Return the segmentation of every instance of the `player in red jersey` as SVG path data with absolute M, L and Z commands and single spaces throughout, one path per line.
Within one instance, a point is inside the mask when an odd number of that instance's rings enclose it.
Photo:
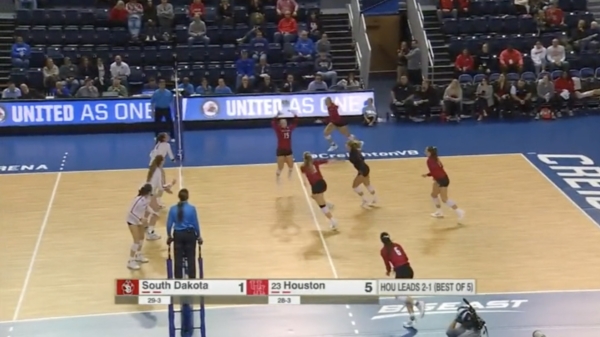
M 279 183 L 280 175 L 286 163 L 288 167 L 288 178 L 291 178 L 292 175 L 294 162 L 292 148 L 292 132 L 297 126 L 297 115 L 294 113 L 294 119 L 289 125 L 287 119 L 283 118 L 283 114 L 280 112 L 272 121 L 272 126 L 277 136 L 277 148 L 276 152 L 277 160 L 277 165 L 276 178 Z
M 305 175 L 309 185 L 311 186 L 311 196 L 317 203 L 322 212 L 330 220 L 330 227 L 333 231 L 337 229 L 337 222 L 333 217 L 331 210 L 333 208 L 333 204 L 327 203 L 324 194 L 327 189 L 327 185 L 320 171 L 320 165 L 326 164 L 328 160 L 314 160 L 310 152 L 304 152 L 303 157 L 303 163 L 301 167 L 301 171 Z
M 443 218 L 443 213 L 441 207 L 440 200 L 455 211 L 458 217 L 459 222 L 463 219 L 465 212 L 459 208 L 454 201 L 448 199 L 448 188 L 450 181 L 448 176 L 444 169 L 444 167 L 439 158 L 437 147 L 430 146 L 425 149 L 428 157 L 427 162 L 429 173 L 421 175 L 424 177 L 432 177 L 434 181 L 432 186 L 431 197 L 436 209 L 431 215 L 436 218 Z
M 402 247 L 402 246 L 392 241 L 390 235 L 386 232 L 382 232 L 380 235 L 380 239 L 383 244 L 383 246 L 380 253 L 385 265 L 386 271 L 386 275 L 389 276 L 393 267 L 396 279 L 412 279 L 414 275 L 413 269 L 410 265 L 408 257 Z M 412 297 L 408 296 L 404 298 L 404 300 L 411 321 L 404 323 L 405 328 L 412 328 L 415 320 L 414 309 L 416 306 L 420 313 L 421 319 L 425 313 L 425 304 L 421 301 L 415 301 Z
M 324 100 L 328 110 L 329 122 L 324 131 L 325 139 L 329 142 L 330 146 L 328 151 L 335 151 L 338 147 L 331 137 L 332 132 L 337 129 L 339 132 L 350 140 L 356 140 L 355 136 L 351 134 L 347 125 L 348 125 L 340 115 L 339 112 L 339 107 L 334 103 L 330 97 L 328 97 Z M 362 148 L 363 143 L 364 142 L 360 142 Z

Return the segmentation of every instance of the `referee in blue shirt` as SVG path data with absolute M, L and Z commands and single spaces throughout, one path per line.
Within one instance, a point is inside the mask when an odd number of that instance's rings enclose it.
M 171 139 L 175 139 L 174 134 L 174 128 L 171 107 L 174 99 L 174 95 L 170 90 L 166 89 L 166 83 L 164 79 L 159 80 L 159 89 L 156 90 L 152 96 L 151 101 L 151 108 L 154 114 L 155 130 L 155 136 L 157 137 L 161 132 L 166 131 L 170 132 Z M 168 130 L 164 130 L 164 128 L 168 128 Z M 164 118 L 165 122 L 162 122 Z
M 179 202 L 170 208 L 166 225 L 168 237 L 167 244 L 174 243 L 174 276 L 177 280 L 183 278 L 182 268 L 183 266 L 183 257 L 187 258 L 188 264 L 188 276 L 191 280 L 196 278 L 196 242 L 200 245 L 203 243 L 200 233 L 199 221 L 196 208 L 188 203 L 189 193 L 188 189 L 181 189 L 178 194 Z

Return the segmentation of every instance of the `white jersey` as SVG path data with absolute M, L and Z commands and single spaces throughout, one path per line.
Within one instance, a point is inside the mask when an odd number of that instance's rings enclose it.
M 171 160 L 174 160 L 174 156 L 170 145 L 168 142 L 158 142 L 154 147 L 150 153 L 150 165 L 156 156 L 159 155 L 163 156 L 163 158 L 167 159 L 167 155 Z
M 148 196 L 136 196 L 132 202 L 127 215 L 126 220 L 128 224 L 135 225 L 141 224 L 144 217 L 149 206 L 151 198 Z
M 162 167 L 157 167 L 154 172 L 149 181 L 146 182 L 151 185 L 152 185 L 152 189 L 153 193 L 157 193 L 157 191 L 161 191 L 164 190 L 165 182 L 165 175 L 164 171 Z

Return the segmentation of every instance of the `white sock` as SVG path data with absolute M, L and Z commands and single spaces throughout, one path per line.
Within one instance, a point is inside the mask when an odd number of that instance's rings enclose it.
M 154 233 L 155 227 L 156 226 L 148 226 L 147 231 L 147 233 L 152 234 Z
M 332 146 L 336 145 L 334 141 L 332 139 L 331 135 L 327 135 L 326 137 L 325 135 L 325 138 L 330 144 Z
M 323 214 L 328 215 L 326 214 L 330 213 L 329 207 L 327 206 L 323 207 L 321 207 L 321 209 L 323 213 Z
M 366 200 L 364 196 L 364 193 L 363 193 L 361 188 L 359 187 L 361 186 L 357 187 L 353 188 L 353 189 L 355 192 L 356 193 L 360 196 L 363 201 L 367 201 Z
M 276 176 L 280 176 L 281 172 L 281 170 L 279 169 L 277 169 L 276 174 Z
M 439 210 L 441 205 L 440 202 L 439 198 L 437 197 L 432 197 L 432 201 L 437 211 L 438 210 Z
M 446 203 L 447 206 L 451 208 L 452 208 L 457 205 L 451 200 L 447 200 Z
M 375 195 L 375 188 L 371 185 L 366 186 L 367 190 L 371 193 L 369 194 Z
M 355 140 L 356 139 L 354 135 L 351 134 L 348 138 L 350 140 Z
M 291 177 L 293 173 L 293 168 L 289 168 L 288 171 L 288 177 Z
M 134 260 L 136 254 L 138 250 L 138 245 L 134 243 L 135 244 L 132 244 L 131 248 L 130 261 Z
M 141 254 L 142 249 L 143 245 L 143 242 L 145 241 L 139 241 L 137 244 L 138 248 L 137 246 L 137 252 Z

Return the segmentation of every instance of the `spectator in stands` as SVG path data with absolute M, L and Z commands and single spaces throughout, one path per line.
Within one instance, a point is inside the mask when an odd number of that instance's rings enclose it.
M 262 57 L 266 58 L 269 46 L 269 42 L 263 35 L 262 31 L 256 29 L 256 36 L 252 39 L 251 39 L 249 44 L 252 51 L 252 58 L 256 60 Z
M 407 63 L 407 74 L 410 84 L 417 85 L 421 83 L 423 79 L 422 75 L 421 64 L 421 51 L 416 40 L 412 40 L 409 51 L 406 55 Z
M 145 34 L 145 41 L 157 41 L 156 34 L 157 10 L 154 6 L 152 0 L 147 0 L 144 6 L 143 18 Z
M 78 98 L 97 98 L 99 97 L 99 93 L 98 89 L 94 86 L 94 80 L 90 78 L 86 78 L 86 79 L 83 86 L 77 91 L 75 96 Z
M 516 13 L 520 15 L 525 15 L 530 13 L 531 6 L 530 5 L 530 0 L 513 0 L 514 4 Z
M 193 18 L 192 22 L 189 24 L 188 33 L 189 36 L 188 41 L 190 45 L 194 44 L 195 42 L 199 41 L 207 45 L 210 43 L 210 39 L 207 35 L 207 28 L 205 22 L 201 20 L 200 14 L 196 14 Z
M 90 63 L 89 58 L 83 55 L 80 59 L 78 73 L 78 79 L 80 80 L 84 80 L 88 78 L 89 78 L 96 82 L 98 81 L 98 69 Z
M 30 89 L 26 84 L 22 84 L 20 85 L 21 95 L 21 99 L 42 99 L 45 97 L 42 95 L 34 89 Z
M 552 45 L 547 48 L 547 57 L 548 65 L 551 70 L 566 68 L 569 65 L 566 61 L 566 54 L 565 47 L 560 44 L 558 39 L 552 39 Z
M 233 8 L 230 3 L 229 0 L 221 0 L 221 1 L 218 8 L 218 16 L 219 20 L 222 25 L 232 25 L 234 24 L 234 20 L 233 18 L 234 14 L 233 12 Z
M 596 37 L 597 37 L 597 33 L 593 34 L 591 30 L 587 29 L 587 26 L 585 20 L 579 20 L 576 28 L 572 30 L 570 36 L 571 40 L 571 44 L 577 51 L 581 52 L 587 49 L 589 42 Z
M 104 62 L 101 58 L 97 58 L 96 61 L 96 65 L 98 72 L 98 84 L 101 88 L 105 88 L 106 71 L 105 68 Z
M 19 36 L 15 37 L 15 42 L 12 46 L 11 54 L 12 62 L 13 67 L 20 68 L 29 68 L 31 50 L 30 46 L 26 43 L 24 43 L 23 38 Z
M 373 98 L 369 98 L 362 109 L 364 122 L 362 123 L 366 126 L 374 126 L 377 121 L 377 113 L 374 104 L 374 102 Z
M 431 109 L 437 102 L 437 94 L 434 88 L 430 84 L 428 80 L 424 79 L 421 84 L 419 90 L 416 90 L 414 94 L 414 98 L 413 102 L 415 110 L 414 118 L 411 120 L 415 122 L 420 122 L 431 117 Z
M 255 79 L 263 79 L 270 74 L 270 67 L 268 63 L 267 65 L 267 58 L 265 57 L 261 57 L 258 64 L 256 64 L 254 72 Z
M 129 65 L 125 62 L 123 62 L 120 55 L 116 55 L 118 56 L 115 56 L 115 61 L 110 65 L 110 69 L 111 77 L 112 79 L 116 79 L 115 78 L 120 80 L 119 84 L 128 82 L 127 81 L 127 79 L 131 73 L 131 71 Z
M 183 91 L 183 95 L 186 97 L 191 95 L 194 94 L 195 90 L 193 85 L 190 83 L 190 79 L 188 77 L 184 77 L 182 80 L 182 84 L 181 82 L 178 86 L 178 89 L 182 89 Z
M 10 81 L 9 80 L 7 88 L 5 88 L 2 92 L 2 99 L 18 99 L 22 97 L 22 93 L 20 89 L 16 87 L 14 82 Z
M 143 85 L 143 91 L 147 91 L 158 90 L 159 88 L 159 86 L 155 78 L 154 77 L 150 77 L 148 80 L 148 82 Z
M 168 2 L 168 0 L 161 0 L 161 3 L 156 7 L 157 13 L 157 18 L 161 33 L 162 36 L 165 41 L 169 40 L 172 33 L 173 25 L 175 17 L 173 5 Z
M 533 48 L 531 50 L 531 54 L 530 52 L 531 57 L 535 70 L 536 74 L 539 75 L 541 71 L 545 71 L 546 65 L 546 60 L 547 52 L 546 48 L 542 45 L 541 41 L 537 41 Z
M 408 45 L 406 41 L 404 41 L 400 44 L 400 48 L 397 51 L 397 79 L 399 80 L 401 76 L 405 76 L 406 74 L 407 59 L 406 55 L 408 54 L 410 50 L 409 51 Z
M 590 50 L 597 51 L 599 43 L 600 43 L 600 28 L 597 22 L 593 20 L 590 24 L 590 28 L 588 32 L 589 37 L 590 35 L 590 40 L 588 44 L 588 47 Z
M 116 26 L 125 26 L 127 22 L 129 13 L 125 7 L 125 5 L 124 1 L 118 1 L 114 7 L 110 10 L 109 15 L 109 19 L 112 24 Z
M 520 113 L 524 116 L 530 115 L 532 111 L 532 93 L 524 80 L 519 79 L 516 84 L 511 87 L 510 92 L 511 99 L 513 100 L 514 105 Z M 510 112 L 505 114 L 504 116 L 511 116 Z
M 44 85 L 45 87 L 50 89 L 55 88 L 55 84 L 59 79 L 59 68 L 56 66 L 51 58 L 47 58 L 46 61 L 44 68 L 43 67 Z
M 314 75 L 314 80 L 309 83 L 307 91 L 311 92 L 322 91 L 327 91 L 328 89 L 327 83 L 323 81 L 323 77 L 319 74 Z
M 391 90 L 391 98 L 392 102 L 390 105 L 391 110 L 399 121 L 399 116 L 405 115 L 412 116 L 412 106 L 413 108 L 412 100 L 414 96 L 414 89 L 410 84 L 407 77 L 403 75 L 399 77 L 398 82 Z
M 448 120 L 453 121 L 460 121 L 462 98 L 463 100 L 463 94 L 461 86 L 458 80 L 454 79 L 446 88 L 443 94 L 443 98 L 444 110 L 448 117 Z
M 289 12 L 293 17 L 297 16 L 298 5 L 296 1 L 294 0 L 277 0 L 276 7 L 277 14 L 281 16 Z
M 114 92 L 120 97 L 128 97 L 128 92 L 126 87 L 122 84 L 121 85 L 121 81 L 119 77 L 114 77 L 112 80 L 112 85 L 108 87 L 107 92 Z
M 125 8 L 128 13 L 127 21 L 129 32 L 133 40 L 138 40 L 141 31 L 142 25 L 142 16 L 144 12 L 143 6 L 135 0 L 130 0 L 126 3 Z
M 506 49 L 501 52 L 499 56 L 500 67 L 503 72 L 513 72 L 520 73 L 523 68 L 523 56 L 520 52 L 509 45 Z
M 282 92 L 286 92 L 291 93 L 299 91 L 299 87 L 296 82 L 293 75 L 292 74 L 288 74 L 285 81 L 282 85 L 281 93 Z
M 574 82 L 570 75 L 568 71 L 563 71 L 560 77 L 554 81 L 555 95 L 555 104 L 557 111 L 556 113 L 557 117 L 561 117 L 561 111 L 566 105 L 568 115 L 573 117 L 573 112 L 574 102 L 576 97 L 575 88 Z
M 325 53 L 329 55 L 331 51 L 331 43 L 328 39 L 328 35 L 326 33 L 322 33 L 321 37 L 316 43 L 316 51 L 319 53 Z
M 353 90 L 360 89 L 361 87 L 360 81 L 355 78 L 355 74 L 351 72 L 350 74 L 349 72 L 347 79 L 342 79 L 335 85 L 341 87 L 344 89 L 349 90 Z
M 320 38 L 322 31 L 322 25 L 321 21 L 318 16 L 318 14 L 316 11 L 312 11 L 308 19 L 308 24 L 309 34 L 311 38 L 315 39 L 315 40 Z
M 255 81 L 254 73 L 254 69 L 255 63 L 253 59 L 248 57 L 248 53 L 246 50 L 242 50 L 240 54 L 240 58 L 236 62 L 235 66 L 237 75 L 236 82 L 236 88 L 240 86 L 241 81 L 243 77 L 247 76 L 251 83 Z
M 218 84 L 215 88 L 214 90 L 214 94 L 221 95 L 231 95 L 234 93 L 233 92 L 226 84 L 224 78 L 219 78 L 218 80 Z
M 278 32 L 275 33 L 274 38 L 276 43 L 289 43 L 293 42 L 294 38 L 296 37 L 297 31 L 297 24 L 296 20 L 292 17 L 291 12 L 286 12 L 283 18 L 279 21 L 278 26 Z
M 56 98 L 70 98 L 72 97 L 70 91 L 64 86 L 63 82 L 59 81 L 55 82 L 55 87 L 50 90 L 51 97 L 52 96 Z
M 455 7 L 454 6 L 454 1 L 452 0 L 440 0 L 437 12 L 438 18 L 441 22 L 445 18 L 456 18 L 457 16 L 457 11 Z
M 461 54 L 456 57 L 455 63 L 455 71 L 458 76 L 462 74 L 472 74 L 475 66 L 475 61 L 473 57 L 469 53 L 468 49 L 464 49 Z
M 544 76 L 538 81 L 537 86 L 536 95 L 537 93 L 537 106 L 538 110 L 542 110 L 544 108 L 556 108 L 555 92 L 554 83 L 550 79 L 549 74 L 544 74 Z M 555 113 L 551 111 L 551 118 L 555 118 Z M 538 119 L 540 118 L 540 113 L 538 112 L 535 118 Z M 560 107 L 556 110 L 560 112 Z
M 561 8 L 558 7 L 555 3 L 551 3 L 544 12 L 545 22 L 548 27 L 559 28 L 564 26 L 564 13 Z
M 469 15 L 469 0 L 457 0 L 456 2 L 458 14 L 458 16 L 468 17 Z
M 240 85 L 236 88 L 236 94 L 250 94 L 254 92 L 254 91 L 248 77 L 244 75 L 241 79 Z
M 193 19 L 197 16 L 201 17 L 205 12 L 205 6 L 202 1 L 203 0 L 193 0 L 192 4 L 189 6 L 188 11 L 189 17 Z
M 250 18 L 250 24 L 252 25 L 256 25 L 258 21 L 260 23 L 264 22 L 264 8 L 262 4 L 261 0 L 251 0 L 249 5 L 248 8 L 248 14 Z
M 78 67 L 72 63 L 70 57 L 65 57 L 63 61 L 63 65 L 59 69 L 59 76 L 60 80 L 64 82 L 65 87 L 72 93 L 70 94 L 75 94 L 80 87 L 80 83 L 78 79 L 79 78 Z
M 296 53 L 294 60 L 299 61 L 311 61 L 315 52 L 315 45 L 313 41 L 308 37 L 308 33 L 306 31 L 302 31 L 299 37 L 294 46 L 294 49 Z
M 489 116 L 490 109 L 494 106 L 494 88 L 490 85 L 487 76 L 477 85 L 476 92 L 475 111 L 478 116 L 478 121 L 480 121 Z
M 213 89 L 212 86 L 209 85 L 208 81 L 204 76 L 201 80 L 201 84 L 196 88 L 196 94 L 205 95 L 209 95 L 213 93 Z
M 476 62 L 477 70 L 484 74 L 490 74 L 494 65 L 495 60 L 494 55 L 491 54 L 489 50 L 489 43 L 483 43 L 481 51 L 477 55 Z
M 499 116 L 503 116 L 503 114 L 511 109 L 510 86 L 504 74 L 500 74 L 499 78 L 497 80 L 494 84 L 494 96 L 495 102 L 494 106 L 496 107 Z
M 277 88 L 273 82 L 271 81 L 271 77 L 267 74 L 263 75 L 263 80 L 260 84 L 258 88 L 258 92 L 261 93 L 275 93 L 277 92 Z
M 327 54 L 321 53 L 315 62 L 314 68 L 316 73 L 322 76 L 325 81 L 329 81 L 333 84 L 337 83 L 337 72 L 333 70 L 333 65 L 332 61 Z

